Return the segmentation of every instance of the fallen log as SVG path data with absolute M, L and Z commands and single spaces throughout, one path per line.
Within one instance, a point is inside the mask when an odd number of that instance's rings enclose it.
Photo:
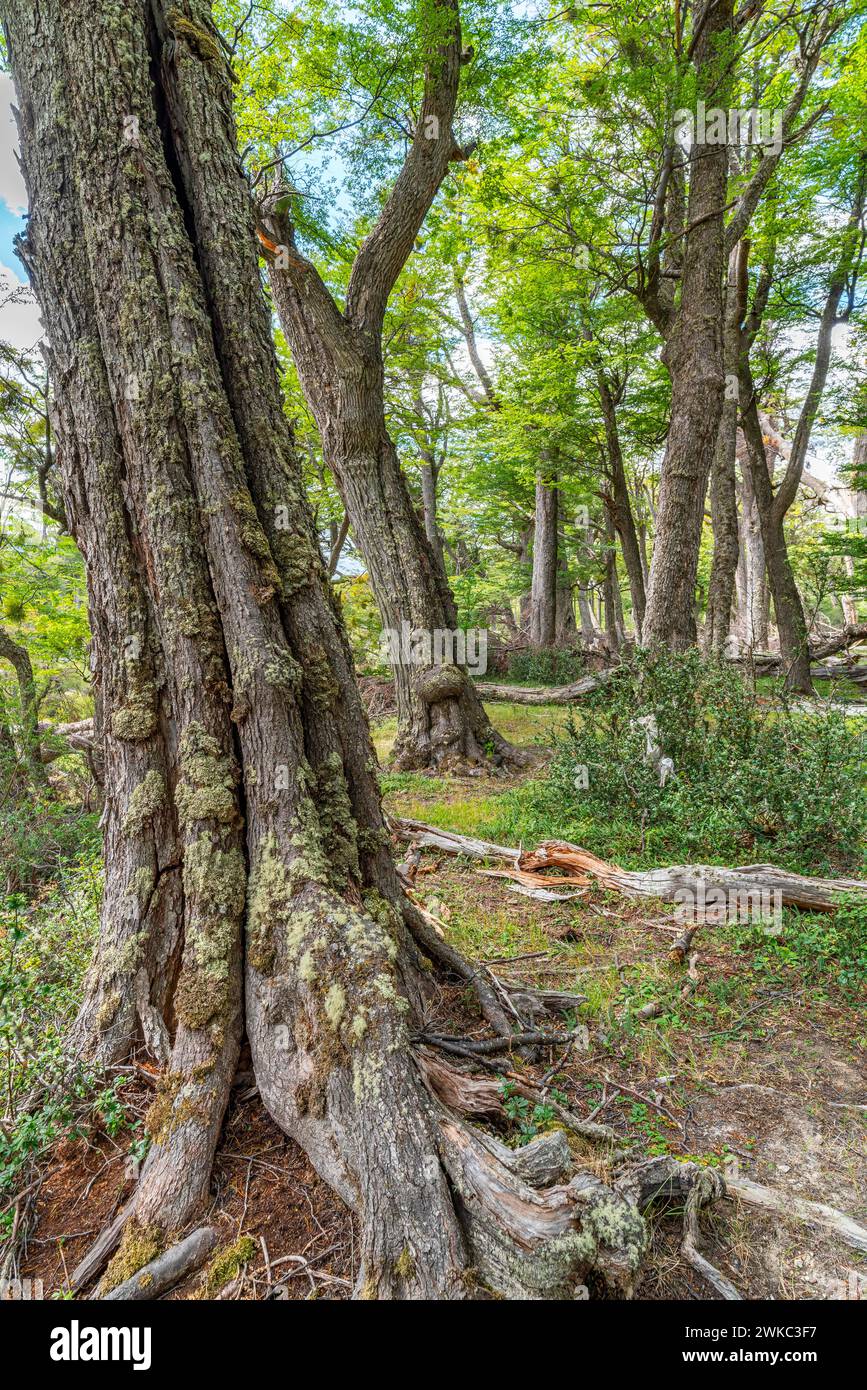
M 861 894 L 867 901 L 867 881 L 851 879 L 823 879 L 799 875 L 768 864 L 743 865 L 732 868 L 703 865 L 672 866 L 650 870 L 624 870 L 566 842 L 550 841 L 542 844 L 534 852 L 520 855 L 519 864 L 522 869 L 531 870 L 554 867 L 588 873 L 604 886 L 631 896 L 647 897 L 695 906 L 690 920 L 715 919 L 716 910 L 721 907 L 723 898 L 737 910 L 754 902 L 756 893 L 769 894 L 773 905 L 790 906 L 813 911 L 834 911 L 841 894 Z
M 47 764 L 72 751 L 90 754 L 94 748 L 94 739 L 93 718 L 55 725 L 40 722 L 38 729 L 41 739 L 40 758 L 43 763 Z
M 858 624 L 847 624 L 842 630 L 826 640 L 810 644 L 811 659 L 816 660 L 831 655 L 855 645 L 860 641 L 867 639 L 867 622 Z
M 603 886 L 630 896 L 654 898 L 693 907 L 691 920 L 712 920 L 724 901 L 738 912 L 755 904 L 755 894 L 769 894 L 773 906 L 792 906 L 811 911 L 834 911 L 842 894 L 855 894 L 867 898 L 867 881 L 852 879 L 824 879 L 798 875 L 769 864 L 744 865 L 731 868 L 703 865 L 672 866 L 649 870 L 625 870 L 567 842 L 547 841 L 527 853 L 449 832 L 439 831 L 420 822 L 394 818 L 391 823 L 396 835 L 422 845 L 428 844 L 447 853 L 477 858 L 508 858 L 523 875 L 538 874 L 537 883 L 550 887 L 559 881 L 540 871 L 558 869 L 572 876 L 588 875 Z
M 477 858 L 503 858 L 513 862 L 519 858 L 519 851 L 467 836 L 444 830 L 410 819 L 390 817 L 389 823 L 393 831 L 400 839 L 414 843 L 424 848 L 440 849 L 446 853 Z
M 867 1229 L 846 1214 L 831 1206 L 766 1187 L 749 1179 L 726 1175 L 726 1195 L 738 1198 L 747 1204 L 778 1215 L 793 1217 L 807 1224 L 817 1224 L 832 1232 L 853 1248 L 862 1252 L 867 1252 Z
M 157 1257 L 124 1282 L 102 1296 L 102 1301 L 119 1300 L 139 1301 L 156 1299 L 201 1267 L 219 1241 L 219 1233 L 214 1227 L 201 1227 Z
M 616 667 L 582 678 L 568 685 L 556 687 L 522 687 L 476 682 L 475 688 L 483 701 L 516 703 L 528 705 L 545 705 L 550 704 L 567 705 L 600 688 L 610 679 Z

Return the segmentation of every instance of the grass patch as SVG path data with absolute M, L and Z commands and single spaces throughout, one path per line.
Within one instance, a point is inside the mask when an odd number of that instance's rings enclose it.
M 508 741 L 519 747 L 551 746 L 566 725 L 567 707 L 556 705 L 528 706 L 512 702 L 490 702 L 484 706 L 495 729 Z M 381 766 L 386 767 L 397 734 L 397 717 L 391 716 L 372 723 L 371 730 L 373 744 Z

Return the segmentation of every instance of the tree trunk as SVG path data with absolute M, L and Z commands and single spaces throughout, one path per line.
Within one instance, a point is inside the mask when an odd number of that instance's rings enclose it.
M 531 591 L 530 638 L 533 646 L 540 649 L 553 646 L 556 641 L 558 528 L 558 494 L 555 477 L 540 472 L 536 480 L 535 518 Z
M 440 550 L 433 548 L 415 509 L 385 419 L 382 354 L 379 336 L 347 332 L 339 354 L 332 352 L 326 336 L 313 337 L 308 320 L 309 304 L 303 303 L 290 276 L 272 271 L 272 286 L 281 322 L 291 347 L 301 383 L 320 430 L 324 460 L 332 472 L 351 523 L 354 538 L 365 559 L 384 630 L 388 658 L 395 680 L 399 727 L 392 760 L 399 769 L 434 767 L 447 772 L 516 756 L 492 727 L 467 671 L 482 657 L 476 634 L 460 632 Z M 290 230 L 272 218 L 269 228 L 279 243 L 289 245 Z
M 767 650 L 769 640 L 769 594 L 763 541 L 748 452 L 741 431 L 737 452 L 739 467 L 739 491 L 741 504 L 742 557 L 739 597 L 739 624 L 741 637 L 749 649 Z
M 742 413 L 742 421 L 753 489 L 760 521 L 765 563 L 772 593 L 787 689 L 808 694 L 813 692 L 807 624 L 802 603 L 789 559 L 783 521 L 784 516 L 775 505 L 775 500 L 749 368 L 744 366 L 741 376 L 741 393 L 748 403 Z
M 690 178 L 680 305 L 662 354 L 672 379 L 671 419 L 662 471 L 656 530 L 642 639 L 645 645 L 663 645 L 676 652 L 696 644 L 694 595 L 708 477 L 722 409 L 724 386 L 722 338 L 724 251 L 724 217 L 729 155 L 724 144 L 694 145 L 690 155 Z M 703 25 L 696 42 L 697 95 L 713 105 L 724 104 L 726 83 L 719 84 L 732 24 L 732 0 L 725 0 L 702 11 Z
M 736 454 L 738 419 L 738 364 L 741 334 L 740 325 L 746 310 L 746 246 L 742 242 L 730 255 L 728 281 L 726 286 L 723 349 L 726 388 L 712 463 L 710 492 L 714 548 L 708 595 L 704 644 L 706 652 L 718 656 L 723 655 L 729 634 L 737 568 L 740 553 L 736 485 Z
M 606 507 L 605 514 L 605 533 L 606 541 L 603 595 L 606 639 L 610 652 L 615 656 L 620 652 L 624 639 L 624 617 L 617 568 L 615 527 L 610 513 Z
M 434 0 L 428 31 L 421 34 L 425 60 L 424 86 L 417 124 L 407 156 L 376 223 L 360 247 L 352 266 L 342 310 L 313 265 L 298 251 L 288 207 L 293 203 L 276 189 L 263 205 L 260 238 L 266 250 L 274 298 L 308 403 L 319 425 L 325 461 L 333 472 L 370 575 L 395 674 L 399 724 L 393 762 L 401 768 L 435 767 L 444 770 L 520 758 L 492 728 L 468 675 L 480 653 L 464 651 L 467 634 L 457 633 L 455 611 L 445 572 L 416 515 L 384 417 L 382 328 L 388 299 L 451 162 L 466 158 L 452 126 L 461 68 L 473 53 L 462 46 L 457 0 Z
M 0 659 L 8 660 L 15 670 L 19 697 L 19 745 L 18 752 L 22 765 L 27 768 L 31 777 L 41 781 L 45 775 L 41 757 L 38 730 L 38 699 L 32 664 L 26 647 L 14 641 L 4 628 L 0 627 Z M 12 739 L 9 733 L 9 743 L 12 748 Z
M 430 454 L 422 449 L 422 461 L 421 472 L 423 513 L 425 534 L 440 567 L 445 573 L 445 563 L 441 536 L 437 521 L 437 486 L 438 470 Z
M 622 453 L 614 397 L 602 371 L 596 374 L 606 436 L 606 445 L 611 486 L 611 510 L 613 524 L 619 540 L 629 583 L 636 636 L 640 643 L 646 605 L 645 579 L 640 546 L 635 524 Z
M 556 628 L 555 639 L 558 646 L 568 647 L 577 645 L 578 631 L 575 618 L 573 587 L 569 574 L 564 533 L 560 531 L 558 539 L 557 581 L 556 604 Z

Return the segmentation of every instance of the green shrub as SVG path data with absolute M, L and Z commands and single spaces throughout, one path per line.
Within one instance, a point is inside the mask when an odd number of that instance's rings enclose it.
M 764 933 L 757 929 L 738 926 L 731 929 L 740 941 L 756 949 L 755 961 L 774 977 L 781 968 L 795 969 L 810 984 L 833 984 L 845 995 L 854 999 L 864 996 L 867 986 L 867 905 L 861 897 L 843 895 L 835 913 L 814 914 L 791 911 L 786 913 L 784 933 L 778 936 Z
M 0 1088 L 3 1124 L 0 1128 L 0 1210 L 11 1199 L 27 1159 L 43 1151 L 60 1135 L 69 1133 L 85 1110 L 92 1117 L 95 1110 L 107 1130 L 117 1129 L 117 1092 L 85 1066 L 70 1064 L 65 1036 L 81 999 L 82 983 L 96 937 L 101 884 L 97 860 L 75 869 L 59 873 L 54 891 L 41 902 L 29 905 L 21 893 L 0 898 Z M 29 1098 L 38 1088 L 39 1100 L 36 1106 L 29 1105 Z
M 512 793 L 496 825 L 485 829 L 494 837 L 529 840 L 554 836 L 576 840 L 600 855 L 651 864 L 674 858 L 732 864 L 762 858 L 809 873 L 856 864 L 863 855 L 867 812 L 863 734 L 832 707 L 813 715 L 792 707 L 780 692 L 760 704 L 738 671 L 692 652 L 679 656 L 640 653 L 616 678 L 582 703 L 578 714 L 570 717 L 546 777 Z M 651 713 L 656 719 L 660 749 L 674 763 L 674 773 L 664 785 L 646 758 L 646 732 L 637 720 Z
M 16 780 L 15 770 L 10 761 L 0 758 L 0 788 L 6 791 L 5 798 L 0 797 L 0 894 L 20 892 L 31 894 L 54 878 L 59 869 L 77 864 L 98 852 L 100 837 L 97 814 L 81 811 L 81 787 L 69 786 L 64 794 L 49 784 L 37 787 Z M 77 765 L 73 776 L 81 776 Z
M 528 649 L 515 652 L 510 658 L 507 677 L 519 684 L 534 684 L 557 685 L 570 684 L 588 673 L 584 655 L 578 648 L 536 650 Z

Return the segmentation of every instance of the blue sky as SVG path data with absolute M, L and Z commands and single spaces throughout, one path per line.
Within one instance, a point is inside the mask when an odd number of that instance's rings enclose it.
M 16 157 L 17 131 L 12 110 L 14 87 L 8 74 L 0 73 L 0 338 L 20 349 L 34 348 L 42 335 L 36 304 L 32 297 L 16 294 L 27 281 L 26 271 L 13 251 L 13 238 L 23 229 L 26 204 L 26 193 Z
M 20 212 L 11 210 L 5 200 L 0 205 L 0 263 L 13 271 L 19 280 L 25 281 L 27 277 L 23 265 L 15 254 L 13 248 L 13 237 L 25 227 L 25 221 Z

